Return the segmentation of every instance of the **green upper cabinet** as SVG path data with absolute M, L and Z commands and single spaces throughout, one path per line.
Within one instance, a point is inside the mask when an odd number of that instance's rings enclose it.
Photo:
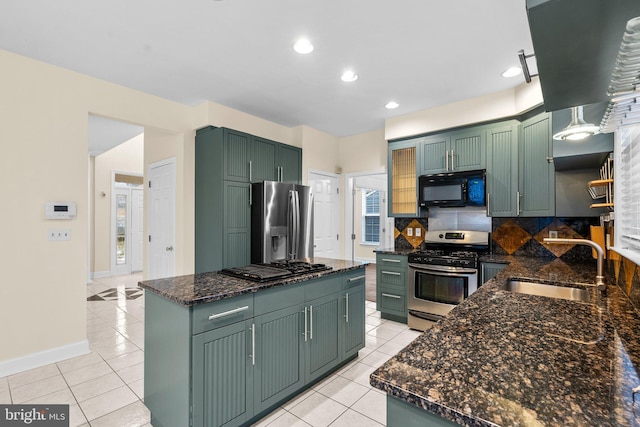
M 506 217 L 516 217 L 516 199 L 518 192 L 518 123 L 514 121 L 512 123 L 501 126 L 495 127 L 487 131 L 487 150 L 488 154 L 487 167 L 487 209 L 489 216 Z
M 222 134 L 222 139 L 224 146 L 224 179 L 229 180 L 249 182 L 250 174 L 251 148 L 253 141 L 253 137 L 245 133 L 228 129 L 221 129 Z
M 388 216 L 393 217 L 415 217 L 417 214 L 417 181 L 416 164 L 418 149 L 418 145 L 422 139 L 388 143 L 388 193 L 389 197 L 388 210 Z
M 278 148 L 280 144 L 276 142 L 257 137 L 254 137 L 251 146 L 251 154 L 249 162 L 250 177 L 249 178 L 251 182 L 258 182 L 268 180 L 272 181 L 277 180 L 278 173 L 277 164 L 277 156 Z
M 551 161 L 552 155 L 551 116 L 547 112 L 527 119 L 520 124 L 514 121 L 495 126 L 487 131 L 487 185 L 488 215 L 498 217 L 530 217 L 555 215 L 555 175 Z
M 242 266 L 250 264 L 251 238 L 251 210 L 250 203 L 251 191 L 249 183 L 241 183 L 230 181 L 224 182 L 224 197 L 223 201 L 224 213 L 223 260 L 222 268 L 235 267 Z
M 296 147 L 283 144 L 279 144 L 278 150 L 277 175 L 277 181 L 296 184 L 301 184 L 302 180 L 302 149 Z
M 430 136 L 420 141 L 419 175 L 423 175 L 446 172 L 452 172 L 484 169 L 486 164 L 485 133 L 485 127 L 480 126 L 473 128 Z
M 520 130 L 519 179 L 520 187 L 519 215 L 524 216 L 555 216 L 555 172 L 552 162 L 552 150 L 553 146 L 551 124 L 551 115 L 547 112 L 528 119 L 522 122 Z

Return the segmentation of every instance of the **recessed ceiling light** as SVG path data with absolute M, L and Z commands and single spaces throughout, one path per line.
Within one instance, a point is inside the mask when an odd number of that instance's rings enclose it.
M 521 74 L 522 73 L 522 69 L 519 67 L 514 67 L 511 67 L 503 72 L 502 75 L 503 77 L 508 78 L 517 76 Z
M 394 109 L 398 107 L 399 105 L 398 103 L 394 101 L 389 101 L 385 106 L 385 108 L 390 109 Z
M 345 82 L 352 82 L 357 80 L 358 79 L 358 75 L 353 71 L 352 70 L 348 70 L 344 72 L 341 77 L 341 80 Z
M 314 47 L 311 42 L 307 39 L 302 38 L 304 39 L 300 39 L 294 44 L 293 49 L 297 52 L 301 54 L 307 54 L 313 51 Z

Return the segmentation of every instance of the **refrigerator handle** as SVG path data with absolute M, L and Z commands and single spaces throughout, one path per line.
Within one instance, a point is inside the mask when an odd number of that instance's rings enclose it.
M 295 220 L 296 213 L 295 212 L 295 191 L 291 190 L 289 192 L 288 219 L 288 225 L 287 248 L 287 255 L 288 259 L 292 259 L 295 253 L 294 237 L 296 233 L 295 226 L 296 221 Z
M 293 247 L 292 259 L 296 259 L 298 254 L 299 247 L 300 233 L 300 204 L 299 195 L 298 191 L 293 191 L 294 199 L 294 231 L 292 239 L 292 249 Z

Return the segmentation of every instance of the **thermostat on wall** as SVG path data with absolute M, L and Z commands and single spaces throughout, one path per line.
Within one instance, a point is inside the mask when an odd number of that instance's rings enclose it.
M 74 219 L 76 216 L 76 204 L 73 202 L 46 202 L 45 207 L 45 215 L 46 219 L 59 220 L 65 220 Z

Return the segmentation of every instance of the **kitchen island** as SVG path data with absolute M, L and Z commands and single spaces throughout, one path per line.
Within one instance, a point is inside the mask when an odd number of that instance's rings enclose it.
M 566 263 L 558 259 L 519 257 L 497 257 L 489 262 L 506 262 L 508 266 L 438 323 L 374 372 L 370 378 L 371 384 L 387 393 L 387 426 L 461 425 L 479 426 L 640 426 L 640 401 L 633 406 L 632 389 L 640 384 L 640 317 L 628 298 L 613 280 L 608 280 L 608 295 L 598 302 L 586 304 L 513 292 L 504 289 L 505 281 L 515 277 L 537 278 L 550 283 L 566 282 L 593 283 L 596 263 Z M 597 290 L 585 286 L 594 301 Z
M 145 290 L 145 358 L 144 370 L 145 404 L 151 412 L 151 422 L 156 427 L 189 426 L 237 426 L 247 424 L 261 418 L 284 401 L 320 380 L 357 356 L 359 350 L 364 347 L 365 291 L 365 263 L 323 258 L 304 259 L 313 264 L 326 264 L 331 270 L 310 273 L 259 283 L 212 272 L 139 282 Z

